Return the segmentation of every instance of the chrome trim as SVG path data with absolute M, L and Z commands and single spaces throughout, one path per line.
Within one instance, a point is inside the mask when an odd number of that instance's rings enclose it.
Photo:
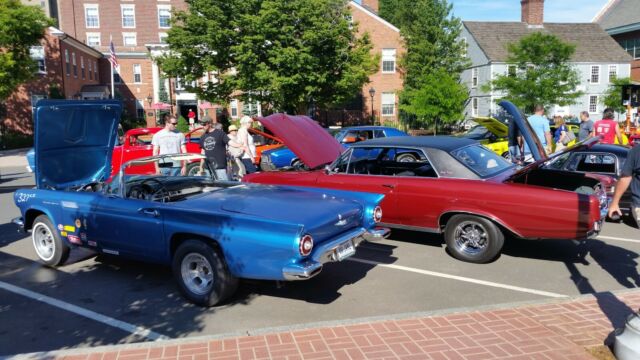
M 380 222 L 382 223 L 377 223 L 377 225 L 391 228 L 396 229 L 405 230 L 416 231 L 421 232 L 434 233 L 438 234 L 442 232 L 439 228 L 435 228 L 423 227 L 406 225 Z
M 19 227 L 18 232 L 23 232 L 25 231 L 24 226 L 24 221 L 22 217 L 17 217 L 13 219 L 12 218 L 11 222 Z
M 450 213 L 456 213 L 467 214 L 482 217 L 490 220 L 493 221 L 511 232 L 515 235 L 520 238 L 523 238 L 523 236 L 509 227 L 504 224 L 504 223 L 493 216 L 490 215 L 480 214 L 468 211 L 460 210 L 449 210 L 446 212 L 441 214 L 438 218 L 438 224 L 440 224 L 443 216 Z
M 283 278 L 289 281 L 310 279 L 320 273 L 325 262 L 338 262 L 336 251 L 339 246 L 348 241 L 353 243 L 355 249 L 365 240 L 372 241 L 377 241 L 387 236 L 391 231 L 387 228 L 377 227 L 369 231 L 363 228 L 359 228 L 352 230 L 337 238 L 315 246 L 310 257 L 299 262 L 285 265 L 282 270 Z

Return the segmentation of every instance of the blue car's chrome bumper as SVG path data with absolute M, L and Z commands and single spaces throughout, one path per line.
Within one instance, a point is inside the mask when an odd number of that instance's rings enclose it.
M 13 218 L 11 222 L 16 225 L 18 225 L 19 229 L 18 231 L 23 232 L 24 230 L 24 222 L 22 217 Z
M 390 231 L 388 228 L 377 228 L 368 231 L 362 228 L 360 228 L 349 232 L 340 237 L 326 243 L 321 244 L 315 249 L 311 258 L 303 260 L 302 262 L 289 264 L 284 267 L 282 272 L 285 280 L 304 280 L 309 279 L 320 273 L 324 263 L 339 261 L 337 250 L 339 246 L 349 241 L 353 243 L 354 248 L 360 245 L 364 240 L 371 241 L 378 241 L 389 235 Z

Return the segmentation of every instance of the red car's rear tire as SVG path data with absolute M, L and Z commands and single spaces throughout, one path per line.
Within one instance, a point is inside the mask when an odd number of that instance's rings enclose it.
M 485 218 L 478 216 L 463 214 L 452 216 L 452 218 L 447 222 L 444 235 L 448 251 L 456 258 L 465 261 L 475 263 L 485 263 L 494 259 L 500 252 L 504 243 L 504 235 L 501 230 L 496 224 Z

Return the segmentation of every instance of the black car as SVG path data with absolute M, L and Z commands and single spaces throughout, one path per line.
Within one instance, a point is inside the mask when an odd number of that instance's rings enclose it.
M 588 149 L 574 151 L 561 155 L 545 166 L 546 168 L 587 173 L 603 174 L 619 178 L 630 148 L 626 146 L 607 144 L 597 144 Z M 632 205 L 631 191 L 629 187 L 623 195 L 620 202 L 620 208 L 625 214 L 629 213 Z M 608 192 L 612 195 L 614 190 L 612 187 Z

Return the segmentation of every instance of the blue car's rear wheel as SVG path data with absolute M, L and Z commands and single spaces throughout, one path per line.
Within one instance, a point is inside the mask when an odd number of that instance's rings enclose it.
M 178 248 L 173 259 L 173 273 L 182 294 L 189 300 L 196 304 L 203 306 L 213 306 L 223 301 L 233 294 L 237 286 L 238 280 L 230 273 L 222 256 L 214 248 L 202 241 L 194 240 L 189 240 L 182 243 Z
M 56 230 L 49 218 L 45 215 L 39 215 L 34 221 L 32 227 L 32 239 L 35 251 L 40 261 L 46 265 L 54 267 L 63 264 L 68 258 L 70 249 L 68 245 L 64 243 L 60 235 Z
M 464 214 L 460 214 L 452 217 L 447 223 L 444 235 L 448 251 L 456 258 L 465 261 L 476 263 L 485 263 L 491 261 L 498 255 L 502 248 L 504 243 L 504 236 L 501 230 L 491 221 L 485 218 L 477 216 Z

